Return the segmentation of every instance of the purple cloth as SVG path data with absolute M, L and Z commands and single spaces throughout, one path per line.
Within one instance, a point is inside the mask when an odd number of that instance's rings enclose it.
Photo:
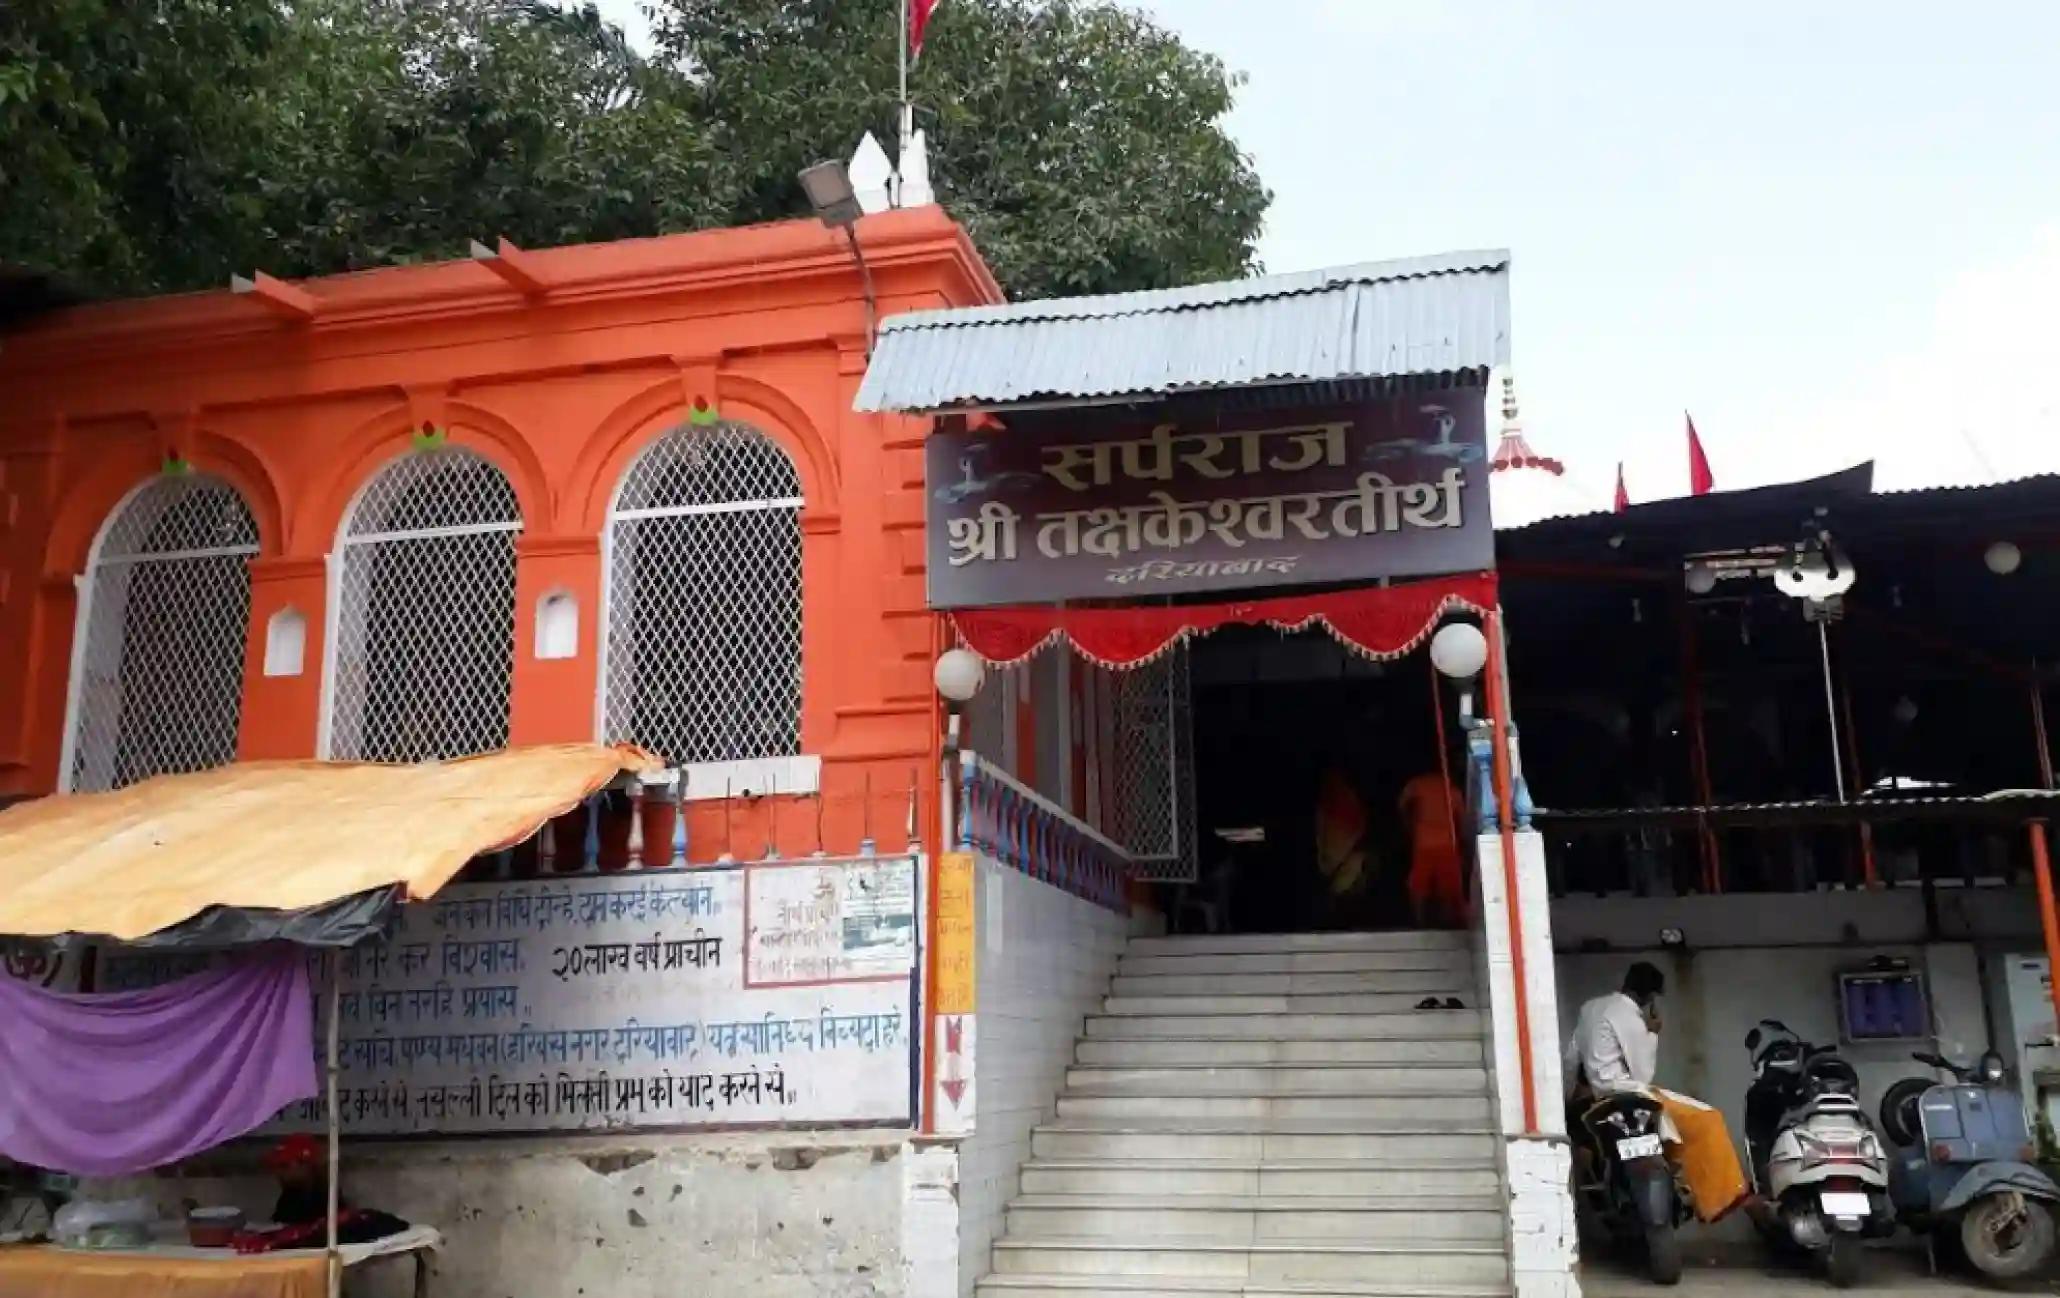
M 165 1165 L 251 1131 L 289 1104 L 317 1092 L 310 988 L 305 959 L 289 948 L 259 953 L 152 989 L 108 995 L 60 995 L 0 975 L 0 1155 L 35 1166 L 87 1175 L 126 1175 Z

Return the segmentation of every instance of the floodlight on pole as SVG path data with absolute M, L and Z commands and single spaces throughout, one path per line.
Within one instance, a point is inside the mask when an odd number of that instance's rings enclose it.
M 866 315 L 866 355 L 870 359 L 877 332 L 877 303 L 871 275 L 855 232 L 855 226 L 863 213 L 846 165 L 837 160 L 828 160 L 809 166 L 798 173 L 798 180 L 817 217 L 828 228 L 843 231 L 860 274 Z
M 863 214 L 846 166 L 842 161 L 828 160 L 814 164 L 798 173 L 799 182 L 815 213 L 825 226 L 834 229 L 849 229 Z

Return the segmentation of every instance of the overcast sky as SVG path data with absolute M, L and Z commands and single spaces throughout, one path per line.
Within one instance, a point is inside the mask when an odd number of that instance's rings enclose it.
M 1565 460 L 1603 506 L 1621 458 L 1634 501 L 1686 492 L 1682 410 L 1692 411 L 1722 488 L 1793 479 L 1876 458 L 1881 487 L 1974 482 L 2060 468 L 2060 2 L 1987 0 L 1951 5 L 1903 0 L 1737 0 L 1721 6 L 1558 0 L 1145 0 L 1158 18 L 1249 77 L 1230 127 L 1275 195 L 1261 249 L 1267 270 L 1286 271 L 1453 249 L 1505 246 L 1513 251 L 1514 369 L 1533 446 Z M 637 0 L 602 0 L 603 10 L 641 31 Z M 936 140 L 932 168 L 948 188 L 950 141 Z

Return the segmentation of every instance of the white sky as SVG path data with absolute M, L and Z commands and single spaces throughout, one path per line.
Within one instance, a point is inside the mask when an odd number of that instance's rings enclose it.
M 1603 507 L 1621 458 L 1634 501 L 1686 492 L 1682 409 L 1693 412 L 1721 489 L 1809 476 L 1875 457 L 1879 487 L 1980 481 L 2060 468 L 2060 2 L 1984 0 L 1945 6 L 1908 0 L 1745 0 L 1695 6 L 1623 0 L 1144 0 L 1161 20 L 1249 77 L 1230 127 L 1275 195 L 1261 249 L 1268 270 L 1285 271 L 1460 248 L 1512 249 L 1515 373 L 1533 446 L 1564 459 Z M 602 0 L 601 9 L 641 33 L 638 0 Z M 932 141 L 932 170 L 949 181 L 950 142 Z

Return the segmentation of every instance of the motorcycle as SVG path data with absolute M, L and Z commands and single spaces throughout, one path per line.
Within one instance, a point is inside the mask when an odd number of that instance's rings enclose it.
M 1658 1101 L 1641 1093 L 1628 1092 L 1594 1097 L 1579 1108 L 1578 1132 L 1584 1145 L 1578 1180 L 1580 1202 L 1589 1217 L 1621 1242 L 1642 1242 L 1649 1278 L 1658 1285 L 1678 1284 L 1684 1266 L 1676 1227 L 1690 1215 L 1673 1167 L 1663 1155 L 1663 1109 Z
M 1746 1098 L 1746 1135 L 1755 1189 L 1773 1212 L 1757 1219 L 1770 1240 L 1821 1256 L 1832 1285 L 1846 1289 L 1859 1281 L 1865 1238 L 1890 1235 L 1894 1228 L 1886 1151 L 1857 1100 L 1858 1074 L 1831 1046 L 1812 1045 L 1777 1020 L 1763 1020 L 1744 1040 L 1756 1074 Z
M 1899 1081 L 1884 1095 L 1879 1112 L 1883 1131 L 1899 1149 L 1891 1167 L 1890 1192 L 1898 1213 L 1913 1229 L 1930 1233 L 1934 1244 L 1956 1241 L 1971 1264 L 1987 1278 L 2008 1281 L 2031 1275 L 2045 1265 L 2055 1245 L 2054 1205 L 2060 1204 L 2060 1186 L 2031 1162 L 2036 1154 L 2019 1097 L 2004 1088 L 2006 1066 L 1992 1051 L 1973 1065 L 1957 1064 L 1931 1052 L 1914 1054 L 1916 1061 L 1954 1076 L 1949 1084 L 1918 1076 Z

